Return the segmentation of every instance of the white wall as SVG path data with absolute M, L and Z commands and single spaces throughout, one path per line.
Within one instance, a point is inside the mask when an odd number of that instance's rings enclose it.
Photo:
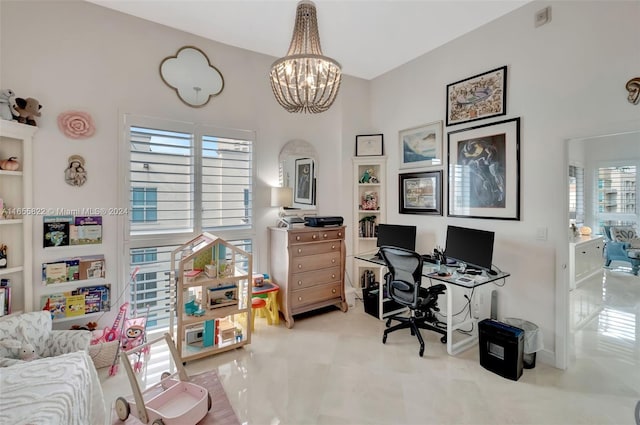
M 397 187 L 392 181 L 388 187 L 389 200 L 388 221 L 416 224 L 419 228 L 418 250 L 430 249 L 436 242 L 443 245 L 447 223 L 496 231 L 494 263 L 512 274 L 505 286 L 499 290 L 499 316 L 524 318 L 538 324 L 544 336 L 545 352 L 541 353 L 543 361 L 553 363 L 556 347 L 556 302 L 566 303 L 562 289 L 566 284 L 567 238 L 566 140 L 570 138 L 640 128 L 640 108 L 627 102 L 624 84 L 640 72 L 640 39 L 638 23 L 640 19 L 640 2 L 534 2 L 372 81 L 371 93 L 372 121 L 391 140 L 397 137 L 398 131 L 445 118 L 445 89 L 448 84 L 504 65 L 508 66 L 507 116 L 445 128 L 445 151 L 447 131 L 514 117 L 521 117 L 521 221 L 452 218 L 444 217 L 398 215 Z M 534 29 L 534 12 L 552 4 L 552 22 Z M 398 149 L 389 149 L 389 177 L 398 173 Z M 548 240 L 536 240 L 537 229 L 548 229 Z
M 266 269 L 266 227 L 274 222 L 277 213 L 269 208 L 269 186 L 277 182 L 277 152 L 290 139 L 305 139 L 314 144 L 320 156 L 318 197 L 321 214 L 341 215 L 351 222 L 351 164 L 356 134 L 385 133 L 385 152 L 389 156 L 388 221 L 419 225 L 418 250 L 430 250 L 436 243 L 442 244 L 447 223 L 496 231 L 495 264 L 513 275 L 500 291 L 499 315 L 521 317 L 537 323 L 543 332 L 546 354 L 538 358 L 552 363 L 556 344 L 556 302 L 562 307 L 567 273 L 562 269 L 568 258 L 566 223 L 566 140 L 640 128 L 640 107 L 628 104 L 624 84 L 640 70 L 639 2 L 534 2 L 370 82 L 345 77 L 337 103 L 327 112 L 318 116 L 290 115 L 274 102 L 266 77 L 273 58 L 237 49 L 82 2 L 41 2 L 1 2 L 0 86 L 13 89 L 20 97 L 37 97 L 44 106 L 35 147 L 35 205 L 39 207 L 111 207 L 117 204 L 116 150 L 121 139 L 117 131 L 122 114 L 126 112 L 206 123 L 221 127 L 257 131 L 256 155 L 257 163 L 256 219 L 258 264 Z M 445 88 L 447 84 L 504 65 L 508 66 L 507 118 L 521 117 L 521 221 L 505 221 L 398 215 L 396 177 L 398 170 L 397 131 L 445 118 Z M 185 107 L 157 76 L 161 59 L 190 44 L 203 49 L 225 77 L 225 91 L 203 109 Z M 92 113 L 99 131 L 87 141 L 68 140 L 57 130 L 55 120 L 58 113 L 75 108 Z M 86 157 L 90 181 L 80 189 L 65 185 L 62 172 L 71 153 Z M 122 253 L 117 251 L 115 217 L 106 217 L 103 249 L 109 263 L 109 276 L 117 276 L 114 262 Z M 533 25 L 534 12 L 549 4 L 553 7 L 551 23 L 536 29 Z M 36 264 L 53 255 L 40 249 L 40 223 L 34 240 Z M 536 240 L 537 229 L 548 229 L 548 241 Z M 475 122 L 480 125 L 506 117 Z
M 124 113 L 130 113 L 207 124 L 218 127 L 251 130 L 257 133 L 255 151 L 257 184 L 254 198 L 256 239 L 254 261 L 259 271 L 267 271 L 267 227 L 276 223 L 277 211 L 269 207 L 270 187 L 278 184 L 278 153 L 286 141 L 303 138 L 313 144 L 319 154 L 319 178 L 317 198 L 321 215 L 341 215 L 350 210 L 347 200 L 335 196 L 344 184 L 341 155 L 353 155 L 349 150 L 343 151 L 343 138 L 348 138 L 348 145 L 361 126 L 367 131 L 368 103 L 356 101 L 366 93 L 366 81 L 346 76 L 336 103 L 328 112 L 317 115 L 290 114 L 277 104 L 272 94 L 268 78 L 270 66 L 275 58 L 228 46 L 84 2 L 52 1 L 4 2 L 0 3 L 1 27 L 1 88 L 12 88 L 19 97 L 36 97 L 43 106 L 34 148 L 34 206 L 45 208 L 117 207 L 119 198 L 117 168 L 118 149 L 122 148 L 122 138 L 118 130 Z M 224 91 L 203 108 L 191 108 L 183 104 L 172 90 L 162 82 L 158 70 L 161 61 L 186 45 L 193 45 L 203 50 L 225 78 Z M 104 241 L 101 247 L 42 249 L 42 219 L 35 218 L 34 239 L 34 276 L 40 276 L 40 265 L 43 261 L 73 255 L 104 253 L 107 261 L 107 277 L 114 283 L 126 283 L 126 276 L 118 266 L 118 261 L 126 255 L 117 242 L 122 236 L 122 223 L 114 216 L 104 217 Z M 91 139 L 69 140 L 57 129 L 56 116 L 72 108 L 89 112 L 95 120 L 97 132 Z M 85 157 L 89 181 L 82 187 L 71 187 L 64 182 L 63 173 L 71 154 L 79 154 Z

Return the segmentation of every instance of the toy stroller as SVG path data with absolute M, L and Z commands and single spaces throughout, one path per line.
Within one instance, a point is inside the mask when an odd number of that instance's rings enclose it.
M 124 351 L 128 351 L 147 342 L 146 333 L 147 320 L 149 313 L 149 306 L 147 306 L 147 310 L 145 316 L 141 317 L 126 319 L 121 337 L 121 349 Z M 133 368 L 136 373 L 140 372 L 142 368 L 142 355 L 146 357 L 149 353 L 151 347 L 148 346 L 134 354 Z
M 190 382 L 170 335 L 166 332 L 165 335 L 154 340 L 140 345 L 131 350 L 122 352 L 120 356 L 133 390 L 133 398 L 118 397 L 115 402 L 115 408 L 118 418 L 124 422 L 132 414 L 144 424 L 163 425 L 195 425 L 206 416 L 212 405 L 212 399 L 207 389 Z M 177 369 L 176 373 L 163 372 L 161 381 L 144 391 L 141 390 L 134 371 L 129 361 L 128 356 L 148 348 L 152 345 L 163 340 L 167 343 L 172 357 Z

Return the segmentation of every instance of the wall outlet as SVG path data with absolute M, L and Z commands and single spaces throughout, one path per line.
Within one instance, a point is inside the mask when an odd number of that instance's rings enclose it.
M 538 227 L 536 231 L 536 239 L 540 241 L 547 241 L 548 235 L 548 228 L 546 227 Z

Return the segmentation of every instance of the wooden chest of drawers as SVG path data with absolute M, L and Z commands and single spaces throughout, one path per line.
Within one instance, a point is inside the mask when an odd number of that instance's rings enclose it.
M 345 228 L 343 227 L 313 228 L 309 227 L 288 229 L 284 228 L 270 228 L 270 273 L 272 278 L 280 287 L 278 298 L 279 307 L 288 328 L 293 327 L 293 315 L 336 304 L 342 311 L 347 311 L 344 287 L 344 272 L 346 251 L 344 243 Z

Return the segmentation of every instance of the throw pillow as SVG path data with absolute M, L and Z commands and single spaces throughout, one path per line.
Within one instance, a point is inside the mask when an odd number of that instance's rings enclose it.
M 630 243 L 630 248 L 633 249 L 640 249 L 640 238 L 636 238 L 638 237 L 634 238 L 629 241 Z
M 613 240 L 617 242 L 628 242 L 632 239 L 637 238 L 635 230 L 632 227 L 622 226 L 620 227 L 613 227 L 610 229 L 611 235 Z

